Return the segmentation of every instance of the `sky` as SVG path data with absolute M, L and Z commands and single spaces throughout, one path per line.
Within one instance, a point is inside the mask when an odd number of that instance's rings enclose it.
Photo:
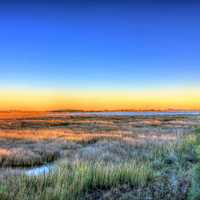
M 88 0 L 78 1 L 36 1 L 27 2 L 19 1 L 10 1 L 0 2 L 0 110 L 8 110 L 12 109 L 29 110 L 74 109 L 93 110 L 144 109 L 200 109 L 200 3 L 193 1 L 119 1 L 92 1 Z

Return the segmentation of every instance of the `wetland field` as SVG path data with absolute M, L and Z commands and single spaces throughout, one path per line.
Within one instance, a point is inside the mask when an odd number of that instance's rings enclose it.
M 0 200 L 77 200 L 81 199 L 96 200 L 158 200 L 162 199 L 171 200 L 182 200 L 187 199 L 196 200 L 200 199 L 200 114 L 196 112 L 170 112 L 166 113 L 158 112 L 128 112 L 96 113 L 90 112 L 86 113 L 48 112 L 0 112 Z

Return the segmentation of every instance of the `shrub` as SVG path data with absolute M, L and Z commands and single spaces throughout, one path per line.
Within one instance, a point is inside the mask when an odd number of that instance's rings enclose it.
M 193 172 L 191 186 L 189 194 L 189 200 L 199 200 L 200 198 L 200 164 L 198 164 L 194 167 Z

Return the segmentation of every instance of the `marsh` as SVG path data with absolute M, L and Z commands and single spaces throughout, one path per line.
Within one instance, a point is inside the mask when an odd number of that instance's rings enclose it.
M 1 197 L 5 199 L 11 199 L 15 196 L 16 199 L 99 199 L 158 199 L 162 198 L 169 199 L 185 199 L 189 194 L 192 181 L 191 176 L 193 167 L 198 163 L 198 157 L 193 148 L 196 141 L 195 129 L 200 125 L 200 116 L 196 113 L 187 113 L 173 114 L 167 113 L 163 115 L 158 114 L 138 115 L 114 115 L 91 113 L 51 113 L 47 112 L 35 114 L 29 113 L 1 114 L 0 121 L 0 161 Z M 80 181 L 81 185 L 76 186 L 76 181 Z M 42 185 L 43 191 L 36 185 Z M 24 191 L 30 190 L 29 195 Z M 33 189 L 30 185 L 35 184 Z M 6 187 L 7 183 L 11 186 Z M 125 193 L 121 192 L 122 189 Z

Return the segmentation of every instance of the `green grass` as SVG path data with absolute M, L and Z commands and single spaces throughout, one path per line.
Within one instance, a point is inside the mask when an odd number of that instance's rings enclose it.
M 6 184 L 1 184 L 0 189 L 0 199 L 14 199 L 18 200 L 25 199 L 38 199 L 42 200 L 65 199 L 79 199 L 84 196 L 85 193 L 95 189 L 108 189 L 112 187 L 115 187 L 121 184 L 127 184 L 131 186 L 145 186 L 153 177 L 153 173 L 151 168 L 148 163 L 141 166 L 134 162 L 131 162 L 118 165 L 110 165 L 108 166 L 100 163 L 95 165 L 89 164 L 77 163 L 73 166 L 66 166 L 60 167 L 57 171 L 46 176 L 30 177 L 24 176 L 18 177 L 15 179 L 9 179 Z

